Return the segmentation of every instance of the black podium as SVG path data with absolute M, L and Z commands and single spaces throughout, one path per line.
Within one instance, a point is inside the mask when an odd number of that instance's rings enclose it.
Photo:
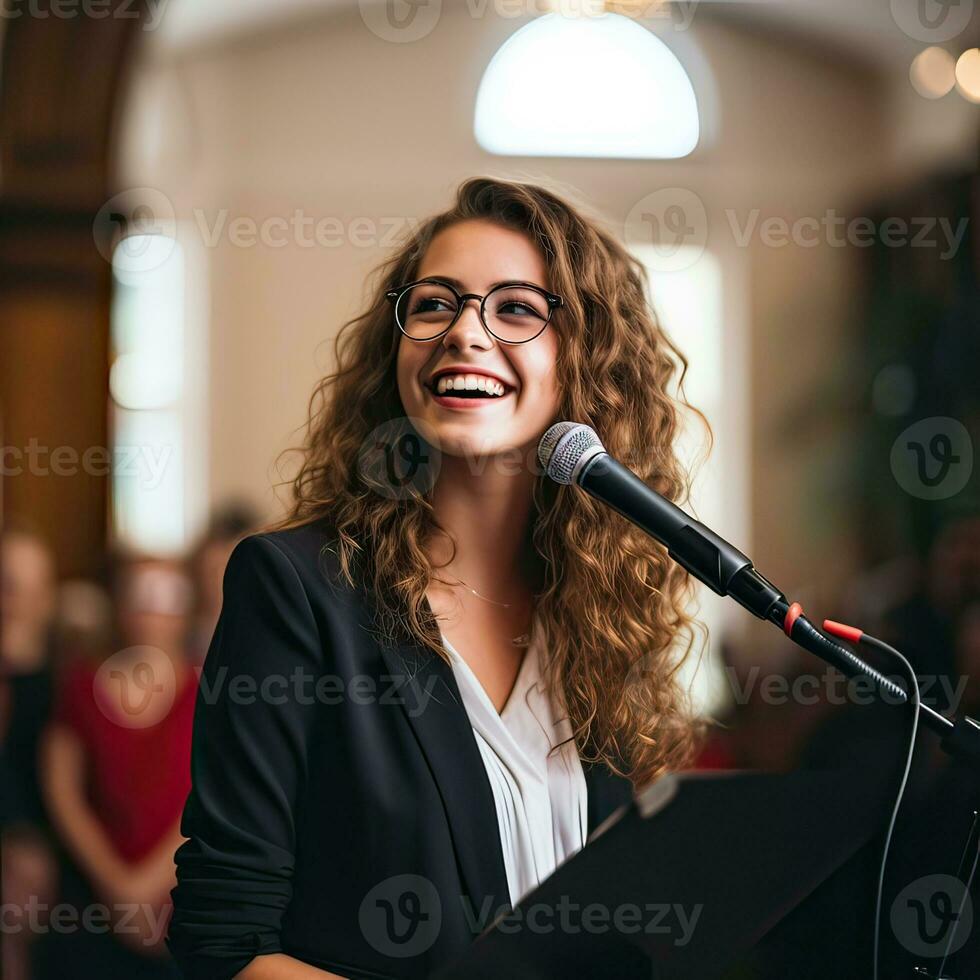
M 473 980 L 517 977 L 541 980 L 567 977 L 663 980 L 723 978 L 760 975 L 738 970 L 737 962 L 864 848 L 873 857 L 888 821 L 899 775 L 893 767 L 858 766 L 830 772 L 803 771 L 786 775 L 691 773 L 664 777 L 598 828 L 585 848 L 567 862 L 508 914 L 495 922 L 458 961 L 437 974 L 438 980 Z M 852 896 L 871 927 L 874 893 Z M 871 977 L 870 953 L 853 975 Z

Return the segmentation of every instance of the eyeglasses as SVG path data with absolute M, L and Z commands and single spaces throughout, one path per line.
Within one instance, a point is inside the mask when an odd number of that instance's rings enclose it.
M 462 294 L 450 284 L 435 278 L 427 278 L 386 291 L 386 298 L 394 304 L 396 322 L 402 334 L 415 341 L 431 341 L 445 334 L 456 323 L 467 301 L 473 299 L 480 301 L 480 318 L 488 333 L 496 339 L 506 344 L 522 344 L 536 338 L 550 322 L 554 310 L 563 306 L 563 298 L 531 283 L 506 283 L 493 288 L 484 297 L 474 293 Z

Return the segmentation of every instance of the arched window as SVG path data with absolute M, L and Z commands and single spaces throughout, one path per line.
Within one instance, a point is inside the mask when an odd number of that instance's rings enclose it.
M 495 154 L 512 155 L 662 159 L 685 157 L 698 145 L 700 130 L 698 105 L 690 78 L 676 56 L 662 40 L 631 18 L 607 12 L 597 16 L 568 17 L 557 14 L 544 15 L 519 30 L 500 47 L 487 68 L 477 94 L 474 128 L 478 145 Z

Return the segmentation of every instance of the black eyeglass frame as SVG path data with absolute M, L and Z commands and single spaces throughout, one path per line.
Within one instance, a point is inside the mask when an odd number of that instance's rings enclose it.
M 480 301 L 480 320 L 487 332 L 495 339 L 502 343 L 516 345 L 527 343 L 539 336 L 551 321 L 555 310 L 564 306 L 564 299 L 559 295 L 551 292 L 536 284 L 518 281 L 503 283 L 495 287 L 483 296 L 473 293 L 462 294 L 450 283 L 437 277 L 428 277 L 386 291 L 385 296 L 395 308 L 395 321 L 400 332 L 411 340 L 421 343 L 433 341 L 445 335 L 455 325 L 462 313 L 466 302 L 472 299 Z M 548 303 L 549 313 L 540 330 L 531 337 L 517 341 L 507 340 L 496 335 L 488 326 L 485 313 L 487 299 L 495 292 L 514 287 L 520 287 L 532 289 L 544 297 Z M 409 335 L 398 320 L 397 305 L 406 292 L 422 284 L 437 284 L 448 288 L 458 300 L 456 313 L 451 322 L 439 333 L 427 338 L 417 338 Z

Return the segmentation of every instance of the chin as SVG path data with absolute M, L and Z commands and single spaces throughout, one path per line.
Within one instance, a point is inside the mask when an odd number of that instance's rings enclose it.
M 518 451 L 520 444 L 516 434 L 504 430 L 508 428 L 497 423 L 478 424 L 473 421 L 457 422 L 435 421 L 427 421 L 427 433 L 423 433 L 430 443 L 444 455 L 470 459 L 494 456 Z
M 447 455 L 473 458 L 495 455 L 513 449 L 514 443 L 509 439 L 501 437 L 501 433 L 489 427 L 483 428 L 471 426 L 469 431 L 461 431 L 463 426 L 443 423 L 433 426 L 435 442 L 441 452 Z

